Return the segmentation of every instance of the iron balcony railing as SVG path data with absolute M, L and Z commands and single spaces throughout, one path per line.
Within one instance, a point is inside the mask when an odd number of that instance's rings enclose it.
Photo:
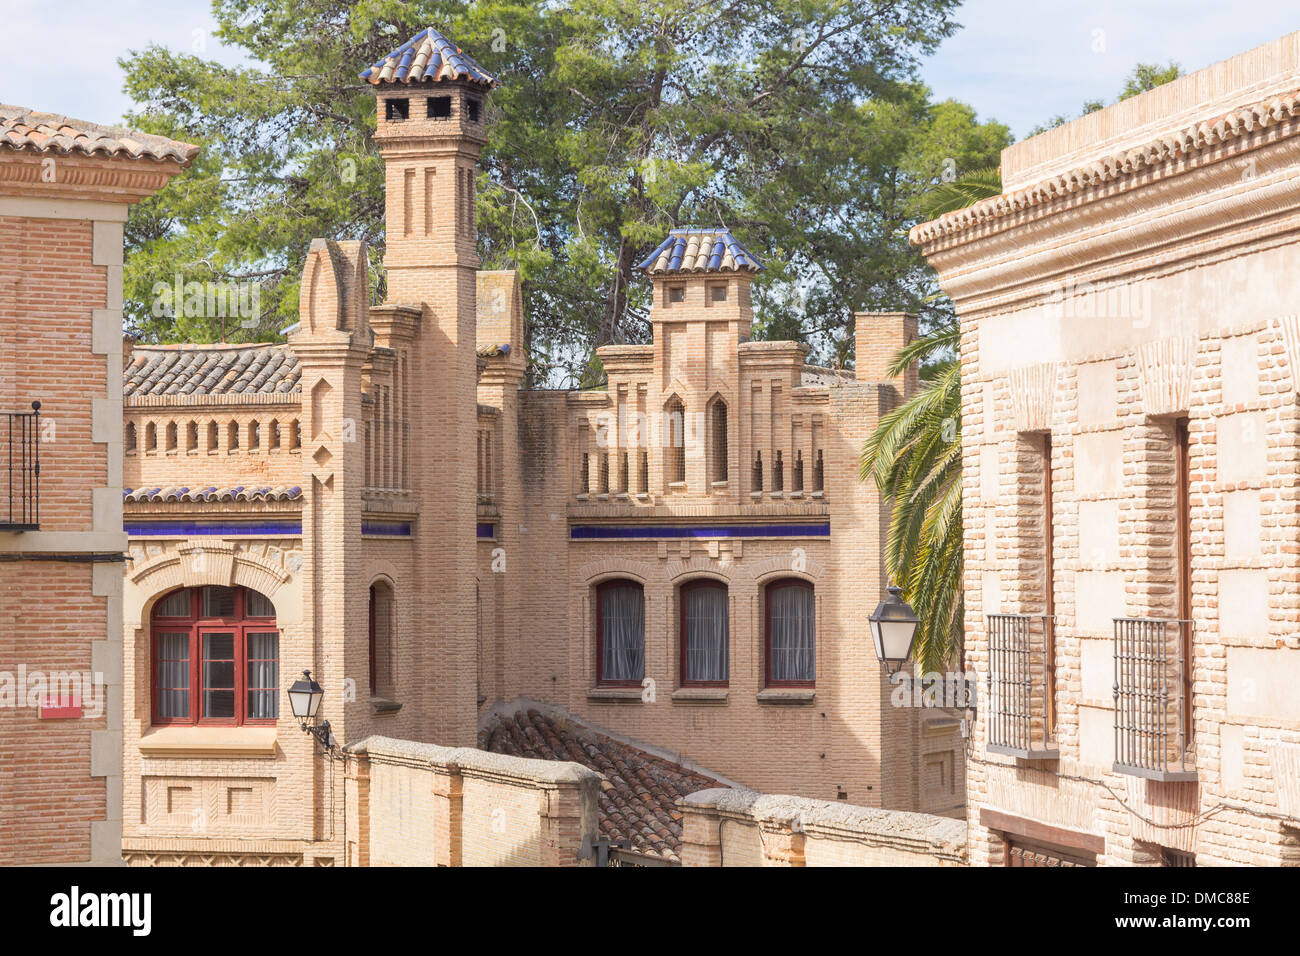
M 1190 703 L 1185 692 L 1188 662 L 1185 657 L 1193 622 L 1186 620 L 1119 618 L 1114 619 L 1114 693 L 1115 771 L 1158 781 L 1190 781 L 1197 777 L 1190 749 Z
M 40 402 L 34 400 L 31 412 L 3 413 L 3 417 L 5 458 L 2 474 L 6 483 L 0 505 L 6 509 L 0 513 L 0 530 L 11 531 L 35 530 L 39 528 L 39 480 L 40 474 L 39 451 L 39 416 Z
M 1054 681 L 1052 645 L 1055 617 L 1046 615 L 998 614 L 987 617 L 989 641 L 989 715 L 987 719 L 987 751 L 1027 760 L 1050 761 L 1060 759 L 1052 728 Z

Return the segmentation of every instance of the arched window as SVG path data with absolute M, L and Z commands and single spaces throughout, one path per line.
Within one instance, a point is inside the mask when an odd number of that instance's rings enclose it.
M 151 615 L 153 724 L 166 725 L 216 724 L 220 725 L 273 724 L 279 716 L 279 637 L 273 604 L 263 594 L 241 587 L 207 586 L 177 590 L 159 599 Z
M 700 580 L 683 585 L 680 590 L 680 675 L 682 684 L 726 685 L 729 678 L 729 622 L 728 591 L 725 585 L 711 580 Z
M 645 676 L 644 595 L 641 585 L 630 580 L 612 580 L 599 585 L 597 589 L 597 682 L 604 684 L 639 685 Z
M 387 582 L 377 581 L 369 588 L 369 676 L 371 696 L 389 697 L 393 695 L 392 638 L 393 626 L 393 590 Z
M 728 482 L 728 409 L 724 400 L 719 397 L 711 405 L 710 412 L 711 482 Z
M 765 644 L 766 682 L 768 686 L 812 686 L 815 681 L 815 608 L 814 587 L 801 579 L 784 579 L 769 584 L 765 590 Z
M 673 397 L 665 407 L 665 418 L 663 432 L 663 437 L 665 452 L 665 471 L 669 483 L 685 483 L 685 408 L 680 399 Z

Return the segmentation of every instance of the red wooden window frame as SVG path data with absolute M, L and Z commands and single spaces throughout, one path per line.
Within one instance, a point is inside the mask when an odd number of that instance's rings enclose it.
M 183 617 L 162 616 L 157 613 L 174 591 L 159 598 L 151 615 L 151 664 L 150 687 L 152 724 L 158 726 L 275 726 L 277 718 L 256 719 L 247 717 L 247 633 L 275 633 L 277 640 L 277 650 L 281 635 L 274 616 L 255 617 L 246 615 L 247 589 L 236 586 L 233 613 L 229 616 L 204 617 L 202 605 L 204 586 L 189 588 L 189 614 Z M 234 634 L 235 694 L 234 716 L 230 717 L 203 717 L 202 652 L 203 633 L 230 633 Z M 159 642 L 157 636 L 161 634 L 186 634 L 188 638 L 189 660 L 189 715 L 185 717 L 162 717 L 159 713 Z
M 712 579 L 705 578 L 691 581 L 684 584 L 678 589 L 679 629 L 678 649 L 679 659 L 679 682 L 682 687 L 729 687 L 730 647 L 727 655 L 728 675 L 727 679 L 716 681 L 693 680 L 687 678 L 687 647 L 686 594 L 694 590 L 709 588 L 722 590 L 728 617 L 728 644 L 730 640 L 730 620 L 729 589 L 725 583 Z
M 796 586 L 804 588 L 813 593 L 814 607 L 814 676 L 816 672 L 817 643 L 816 622 L 816 599 L 815 588 L 812 583 L 800 578 L 787 577 L 772 581 L 765 585 L 764 590 L 763 642 L 764 664 L 764 683 L 766 687 L 812 688 L 816 685 L 815 675 L 813 680 L 774 680 L 771 671 L 771 594 L 774 589 L 785 586 Z
M 640 687 L 644 678 L 645 644 L 645 625 L 644 614 L 645 602 L 644 587 L 640 582 L 627 578 L 616 578 L 601 582 L 596 588 L 596 666 L 597 684 L 604 686 L 625 686 Z M 604 678 L 603 667 L 603 654 L 604 642 L 603 623 L 604 619 L 603 608 L 606 591 L 619 586 L 634 586 L 642 592 L 643 620 L 642 625 L 643 665 L 643 673 L 642 678 L 613 680 Z

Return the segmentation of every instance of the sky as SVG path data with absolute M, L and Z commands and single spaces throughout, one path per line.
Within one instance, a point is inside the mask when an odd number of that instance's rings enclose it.
M 1009 125 L 1017 138 L 1057 114 L 1076 116 L 1085 100 L 1113 101 L 1135 63 L 1177 61 L 1189 72 L 1300 28 L 1300 9 L 1291 8 L 1294 0 L 1052 0 L 967 0 L 955 17 L 964 26 L 923 63 L 921 74 L 939 98 L 955 98 L 973 105 L 982 119 L 994 118 Z M 118 58 L 153 43 L 231 63 L 242 61 L 238 50 L 225 49 L 213 38 L 210 0 L 0 0 L 0 20 L 4 25 L 6 55 L 0 71 L 0 101 L 103 123 L 117 122 L 132 104 L 123 91 Z

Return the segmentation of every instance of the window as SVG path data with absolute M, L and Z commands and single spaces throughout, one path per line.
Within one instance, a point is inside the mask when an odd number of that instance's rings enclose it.
M 137 451 L 137 429 L 135 423 L 127 423 L 125 430 L 125 453 L 132 454 Z
M 392 671 L 392 648 L 393 590 L 385 581 L 378 581 L 369 588 L 369 679 L 371 696 L 390 696 L 393 690 Z
M 1190 488 L 1190 444 L 1188 419 L 1184 417 L 1174 421 L 1174 443 L 1176 474 L 1176 526 L 1178 609 L 1178 619 L 1189 623 L 1192 618 L 1191 574 L 1192 566 Z M 1181 685 L 1183 731 L 1187 742 L 1194 740 L 1193 669 L 1192 627 L 1185 624 L 1180 627 L 1178 652 L 1181 656 Z
M 718 397 L 711 407 L 712 482 L 728 482 L 728 410 L 725 401 Z
M 1045 731 L 1048 736 L 1054 734 L 1056 727 L 1056 667 L 1054 615 L 1054 546 L 1052 444 L 1050 434 L 1045 434 L 1042 443 L 1042 479 L 1043 483 L 1042 516 L 1044 567 L 1044 682 L 1045 708 Z
M 644 594 L 641 585 L 629 580 L 614 580 L 600 585 L 597 590 L 597 683 L 639 685 L 644 677 Z
M 698 581 L 684 585 L 680 590 L 681 684 L 725 685 L 729 678 L 729 624 L 728 591 L 724 585 L 713 581 Z
M 726 302 L 728 292 L 726 283 L 713 283 L 709 285 L 709 292 L 707 301 L 709 305 Z
M 468 97 L 466 101 L 468 121 L 476 123 L 480 122 L 481 108 L 481 100 L 473 97 Z
M 677 303 L 684 303 L 685 299 L 685 286 L 677 285 L 667 287 L 667 293 L 668 297 L 666 301 L 670 304 Z
M 279 714 L 279 638 L 273 603 L 262 594 L 245 588 L 209 586 L 177 590 L 158 600 L 152 613 L 153 681 L 153 723 L 182 725 L 205 724 L 239 725 L 275 722 Z
M 769 584 L 765 590 L 765 640 L 766 682 L 768 686 L 812 686 L 815 682 L 815 608 L 814 587 L 801 579 L 786 579 Z
M 451 96 L 427 97 L 427 117 L 437 119 L 448 119 L 451 115 Z
M 392 122 L 397 122 L 409 119 L 409 100 L 405 98 L 391 98 L 385 100 L 385 120 Z
M 684 435 L 685 411 L 683 403 L 678 398 L 672 398 L 667 405 L 664 426 L 664 440 L 666 451 L 666 471 L 669 483 L 685 483 L 685 439 Z

